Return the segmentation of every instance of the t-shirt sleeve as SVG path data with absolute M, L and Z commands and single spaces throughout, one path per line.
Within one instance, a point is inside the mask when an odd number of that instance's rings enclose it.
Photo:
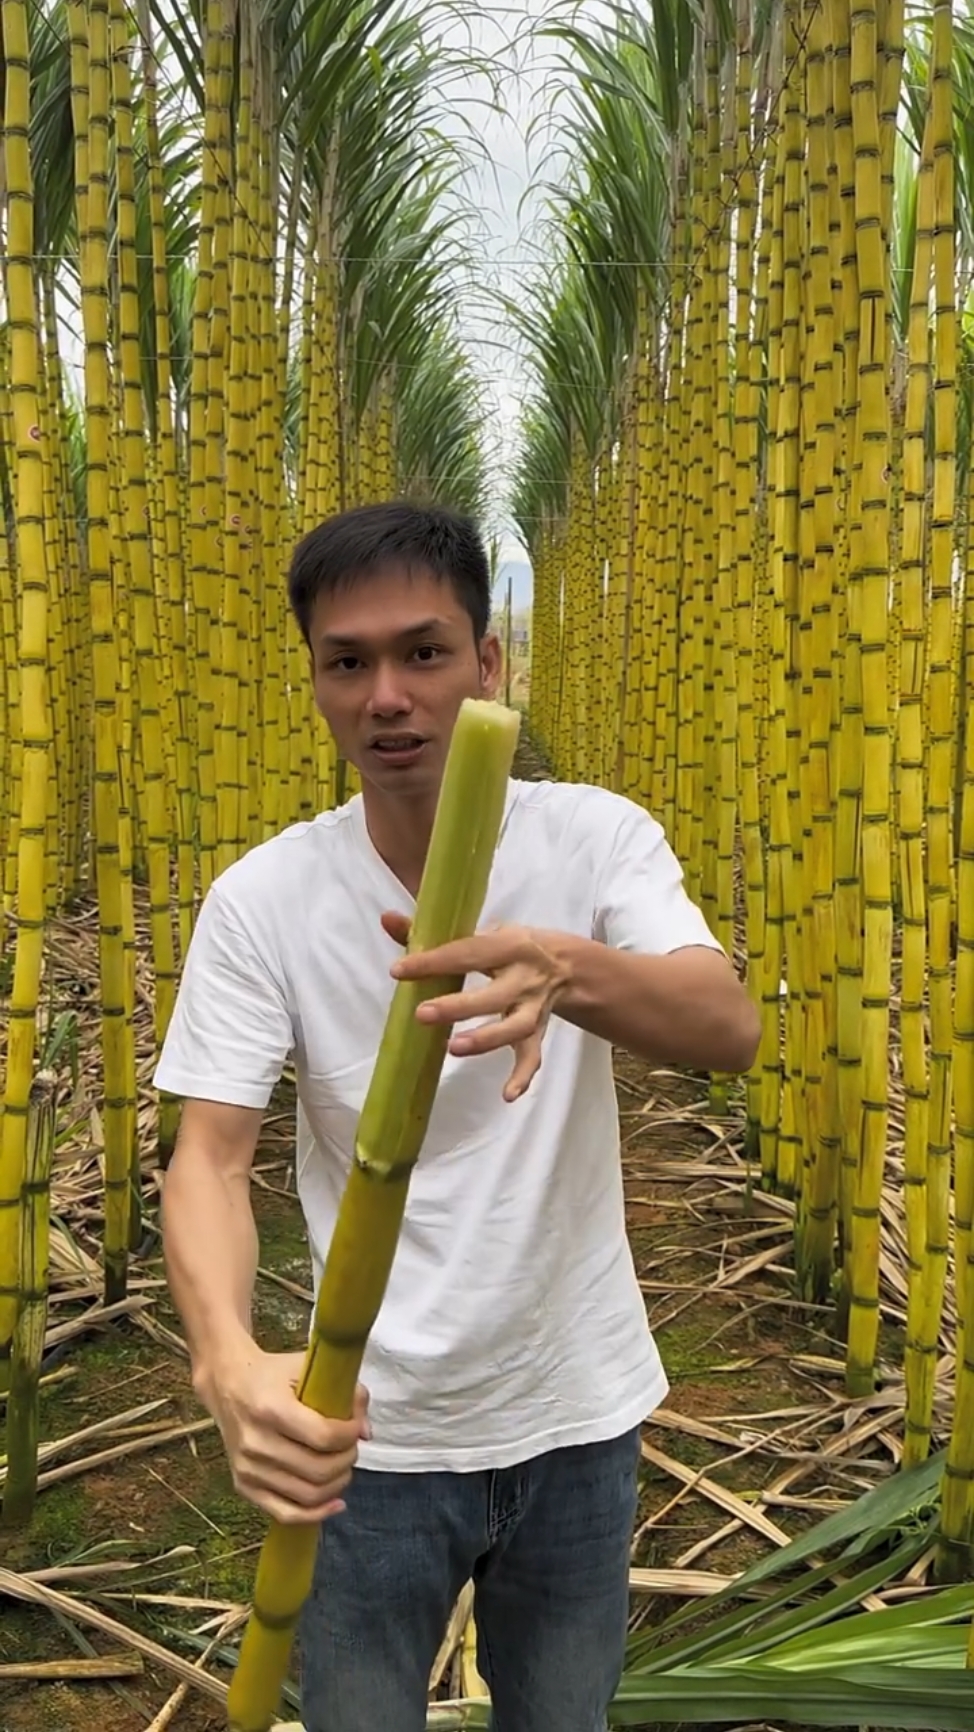
M 701 912 L 685 891 L 683 871 L 659 823 L 632 802 L 627 801 L 597 882 L 592 936 L 612 948 L 660 956 L 689 946 L 704 946 L 724 953 Z
M 256 1108 L 266 1107 L 293 1043 L 293 1027 L 284 987 L 218 886 L 212 887 L 204 900 L 186 957 L 176 1003 L 153 1080 L 156 1087 L 174 1095 Z

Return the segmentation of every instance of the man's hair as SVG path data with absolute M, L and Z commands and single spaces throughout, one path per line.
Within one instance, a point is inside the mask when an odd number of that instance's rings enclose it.
M 473 520 L 443 508 L 398 501 L 355 508 L 330 517 L 305 535 L 294 550 L 288 577 L 289 601 L 306 642 L 310 643 L 310 620 L 318 596 L 337 592 L 390 567 L 401 566 L 414 575 L 424 571 L 449 584 L 471 620 L 477 642 L 486 632 L 490 614 L 490 567 L 483 543 Z

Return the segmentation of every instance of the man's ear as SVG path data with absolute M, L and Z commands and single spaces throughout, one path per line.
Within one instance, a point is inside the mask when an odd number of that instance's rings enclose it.
M 496 633 L 490 632 L 481 641 L 480 650 L 481 686 L 484 697 L 494 698 L 500 685 L 503 669 L 503 655 L 499 638 Z

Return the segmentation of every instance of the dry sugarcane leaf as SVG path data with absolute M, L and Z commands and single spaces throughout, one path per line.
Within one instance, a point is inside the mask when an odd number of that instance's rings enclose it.
M 128 1628 L 98 1609 L 24 1576 L 0 1567 L 0 1594 L 25 1602 L 58 1610 L 66 1617 L 78 1623 L 89 1625 L 114 1639 L 122 1641 L 154 1663 L 172 1672 L 180 1678 L 222 1704 L 226 1701 L 227 1686 L 178 1654 L 145 1637 L 139 1632 Z
M 143 1660 L 138 1654 L 103 1654 L 92 1658 L 73 1656 L 53 1660 L 32 1662 L 0 1662 L 0 1682 L 26 1681 L 37 1682 L 121 1678 L 139 1676 L 144 1672 Z
M 653 1447 L 644 1440 L 641 1446 L 643 1458 L 675 1478 L 690 1489 L 697 1492 L 776 1545 L 788 1545 L 791 1537 L 760 1513 L 759 1509 L 747 1503 L 709 1478 L 703 1471 L 695 1471 Z

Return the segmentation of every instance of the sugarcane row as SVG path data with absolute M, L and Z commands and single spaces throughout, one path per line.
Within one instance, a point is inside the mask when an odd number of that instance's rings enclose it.
M 795 1199 L 795 1264 L 804 1297 L 837 1305 L 851 1397 L 874 1390 L 880 1349 L 881 1212 L 904 1207 L 906 1464 L 930 1450 L 939 1354 L 954 1355 L 957 1404 L 942 1513 L 947 1538 L 969 1542 L 973 1517 L 968 1332 L 974 1328 L 974 542 L 971 538 L 974 310 L 970 297 L 972 48 L 969 26 L 940 1 L 906 32 L 902 5 L 786 4 L 759 30 L 745 0 L 728 30 L 711 11 L 685 51 L 675 39 L 652 73 L 650 25 L 633 20 L 589 46 L 573 144 L 578 185 L 564 201 L 573 244 L 524 321 L 539 334 L 536 406 L 521 464 L 517 513 L 535 563 L 531 716 L 561 775 L 610 783 L 645 804 L 662 819 L 714 932 L 744 960 L 764 1033 L 746 1088 L 747 1147 L 766 1187 Z M 625 179 L 612 171 L 609 88 L 625 103 L 631 149 Z M 722 1110 L 727 1089 L 712 1079 L 711 1107 Z

